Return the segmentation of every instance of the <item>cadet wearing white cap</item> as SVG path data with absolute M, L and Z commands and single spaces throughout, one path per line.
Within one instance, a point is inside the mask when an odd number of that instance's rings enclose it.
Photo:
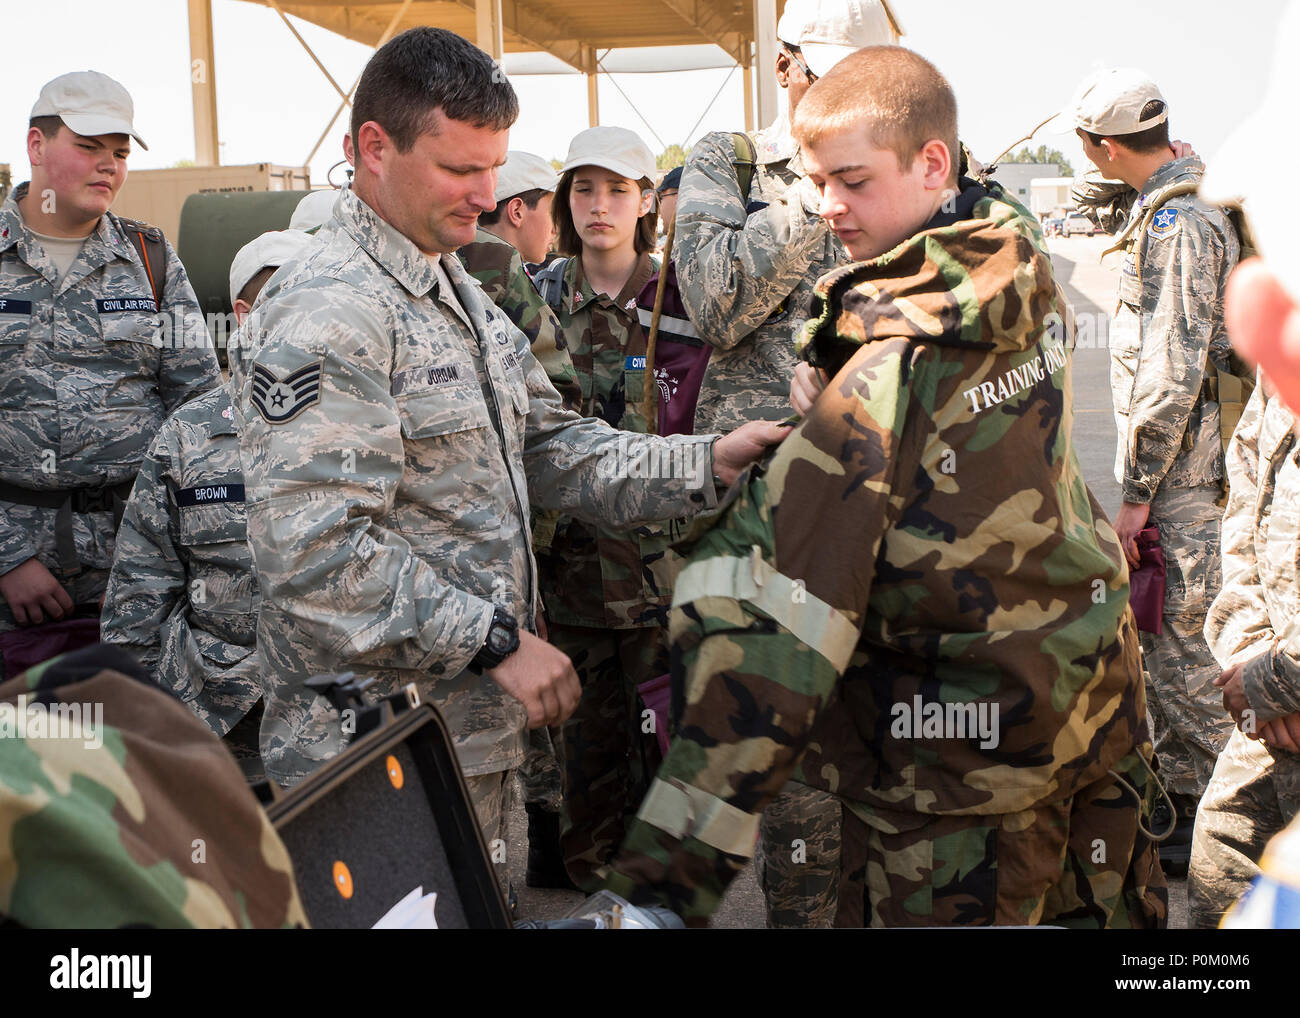
M 796 367 L 794 340 L 809 311 L 817 278 L 849 258 L 818 212 L 821 198 L 807 177 L 789 126 L 796 108 L 812 81 L 857 48 L 896 42 L 890 16 L 882 0 L 788 0 L 777 26 L 776 79 L 788 96 L 774 123 L 754 134 L 710 133 L 693 147 L 683 170 L 678 199 L 674 256 L 683 302 L 701 337 L 714 347 L 700 391 L 695 420 L 697 430 L 728 429 L 748 419 L 781 420 L 790 414 L 791 387 Z M 829 927 L 834 920 L 838 883 L 840 805 L 830 793 L 791 781 L 764 814 L 756 866 L 765 895 L 768 927 Z
M 125 178 L 131 140 L 144 144 L 134 126 L 132 98 L 120 84 L 102 73 L 87 71 L 63 75 L 46 84 L 33 107 L 26 142 L 33 180 L 18 186 L 0 209 L 0 632 L 69 617 L 78 605 L 97 615 L 112 560 L 116 522 L 150 439 L 171 411 L 221 380 L 195 296 L 179 259 L 159 231 L 115 216 L 109 210 Z
M 1133 570 L 1139 567 L 1138 533 L 1155 524 L 1165 559 L 1166 578 L 1159 632 L 1141 633 L 1160 778 L 1173 799 L 1179 829 L 1161 845 L 1162 862 L 1178 871 L 1187 863 L 1196 808 L 1231 728 L 1215 683 L 1221 672 L 1202 634 L 1206 612 L 1220 585 L 1219 527 L 1225 486 L 1223 423 L 1231 402 L 1229 390 L 1247 373 L 1231 350 L 1222 314 L 1224 290 L 1239 253 L 1238 236 L 1224 211 L 1198 198 L 1195 191 L 1204 167 L 1196 156 L 1176 158 L 1169 139 L 1167 104 L 1155 84 L 1138 69 L 1109 69 L 1091 76 L 1077 91 L 1070 115 L 1086 155 L 1108 177 L 1121 180 L 1140 193 L 1116 245 L 1124 248 L 1118 307 L 1109 331 L 1112 396 L 1118 432 L 1116 473 L 1124 498 L 1113 523 Z
M 256 610 L 259 597 L 246 531 L 243 477 L 230 394 L 226 386 L 219 386 L 182 406 L 164 422 L 146 455 L 124 513 L 103 607 L 100 638 L 134 652 L 159 685 L 173 692 L 225 742 L 251 782 L 263 777 L 258 744 L 262 716 L 260 658 L 255 649 Z M 264 233 L 237 252 L 230 273 L 230 295 L 237 319 L 242 322 L 263 286 L 278 268 L 320 246 L 315 237 L 297 230 Z M 236 331 L 231 350 L 242 348 Z
M 333 209 L 339 194 L 339 189 L 324 188 L 313 191 L 305 196 L 296 206 L 289 223 L 289 229 L 313 233 L 332 217 Z
M 538 265 L 545 261 L 553 235 L 551 220 L 552 201 L 559 177 L 550 163 L 538 156 L 522 151 L 508 151 L 506 164 L 499 170 L 494 197 L 497 204 L 493 211 L 480 214 L 479 226 L 514 247 L 527 265 Z

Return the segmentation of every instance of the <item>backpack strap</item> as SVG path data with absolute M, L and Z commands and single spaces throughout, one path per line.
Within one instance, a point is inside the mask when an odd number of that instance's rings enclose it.
M 563 277 L 569 258 L 557 258 L 534 276 L 533 281 L 543 300 L 554 309 L 559 310 L 563 299 Z
M 1199 181 L 1182 181 L 1171 184 L 1154 193 L 1141 214 L 1131 217 L 1129 223 L 1116 238 L 1115 243 L 1101 254 L 1102 258 L 1126 247 L 1131 237 L 1145 230 L 1157 211 L 1166 203 L 1173 198 L 1197 193 L 1199 189 Z
M 154 295 L 156 309 L 162 311 L 167 267 L 167 247 L 162 231 L 156 227 L 128 218 L 118 217 L 118 221 L 141 258 Z
M 733 164 L 736 170 L 742 198 L 746 204 L 749 199 L 749 194 L 756 168 L 757 152 L 754 142 L 745 132 L 732 132 L 733 148 Z

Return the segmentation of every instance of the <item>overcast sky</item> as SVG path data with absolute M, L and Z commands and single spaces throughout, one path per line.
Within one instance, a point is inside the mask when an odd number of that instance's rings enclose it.
M 1069 99 L 1078 80 L 1097 66 L 1141 66 L 1156 80 L 1170 104 L 1172 132 L 1210 156 L 1262 95 L 1283 0 L 1253 0 L 1225 6 L 1220 0 L 1091 0 L 1082 4 L 1027 0 L 893 0 L 910 46 L 933 61 L 950 78 L 958 97 L 961 135 L 979 157 L 989 159 Z M 151 148 L 132 155 L 132 169 L 167 166 L 194 156 L 186 3 L 180 0 L 43 0 L 4 6 L 7 44 L 0 66 L 0 162 L 11 162 L 16 182 L 28 176 L 24 140 L 27 118 L 42 83 L 67 70 L 95 68 L 126 84 L 136 104 L 136 126 Z M 302 165 L 339 98 L 272 9 L 234 0 L 213 0 L 222 162 Z M 737 70 L 711 109 L 704 109 L 727 77 L 725 69 L 617 76 L 616 81 L 653 129 L 653 133 L 609 80 L 601 82 L 601 122 L 636 129 L 656 152 L 662 142 L 690 143 L 707 131 L 743 128 L 741 76 Z M 577 75 L 516 77 L 523 113 L 511 136 L 511 147 L 562 158 L 570 137 L 587 126 L 585 79 Z M 295 23 L 344 89 L 352 83 L 372 51 L 304 22 Z M 341 117 L 311 166 L 313 182 L 321 183 L 330 164 L 340 159 Z M 1081 171 L 1083 156 L 1074 138 L 1043 135 L 1036 140 L 1062 148 Z

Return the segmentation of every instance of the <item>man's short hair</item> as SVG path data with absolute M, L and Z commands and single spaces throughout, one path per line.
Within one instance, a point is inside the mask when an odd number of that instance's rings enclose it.
M 810 87 L 795 110 L 794 135 L 802 146 L 814 146 L 825 137 L 856 129 L 866 129 L 874 146 L 895 152 L 901 170 L 906 171 L 927 141 L 937 139 L 948 147 L 955 179 L 960 159 L 955 96 L 948 82 L 933 64 L 909 49 L 893 45 L 866 47 L 847 56 Z
M 555 199 L 552 206 L 552 220 L 557 232 L 556 249 L 564 256 L 578 256 L 582 249 L 581 238 L 573 222 L 569 198 L 574 178 L 580 167 L 574 167 L 562 173 L 555 192 Z M 657 204 L 646 214 L 639 217 L 634 236 L 634 249 L 638 254 L 654 250 L 657 238 L 658 213 Z M 640 193 L 654 189 L 654 183 L 649 177 L 642 177 L 636 185 Z
M 1122 135 L 1102 135 L 1087 131 L 1083 132 L 1094 146 L 1100 146 L 1103 139 L 1108 138 L 1119 143 L 1133 152 L 1140 154 L 1148 154 L 1170 147 L 1169 125 L 1167 118 L 1158 124 L 1138 132 Z M 1149 101 L 1143 108 L 1139 121 L 1162 113 L 1165 104 L 1159 99 Z
M 375 121 L 387 132 L 400 152 L 408 152 L 421 135 L 436 127 L 435 111 L 439 110 L 450 119 L 505 131 L 517 120 L 519 109 L 516 93 L 498 65 L 486 53 L 451 31 L 429 27 L 416 27 L 400 34 L 381 47 L 366 64 L 353 101 L 350 130 L 354 148 L 359 152 L 359 128 L 368 121 Z
M 479 213 L 479 222 L 480 226 L 494 226 L 499 222 L 506 206 L 511 201 L 519 197 L 530 210 L 535 209 L 543 197 L 553 192 L 543 189 L 535 188 L 500 200 L 492 211 Z
M 53 138 L 58 134 L 60 128 L 64 125 L 61 117 L 57 115 L 48 115 L 30 118 L 29 128 L 37 128 L 46 139 Z
M 254 276 L 253 275 L 240 291 L 235 299 L 243 301 L 251 306 L 274 273 L 278 270 L 279 266 L 273 265 L 263 266 Z

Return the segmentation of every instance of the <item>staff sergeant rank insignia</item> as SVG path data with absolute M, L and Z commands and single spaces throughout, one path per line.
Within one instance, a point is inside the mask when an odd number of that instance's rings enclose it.
M 299 369 L 282 379 L 260 363 L 253 366 L 252 403 L 264 419 L 271 424 L 286 423 L 319 400 L 322 362 L 317 362 Z

